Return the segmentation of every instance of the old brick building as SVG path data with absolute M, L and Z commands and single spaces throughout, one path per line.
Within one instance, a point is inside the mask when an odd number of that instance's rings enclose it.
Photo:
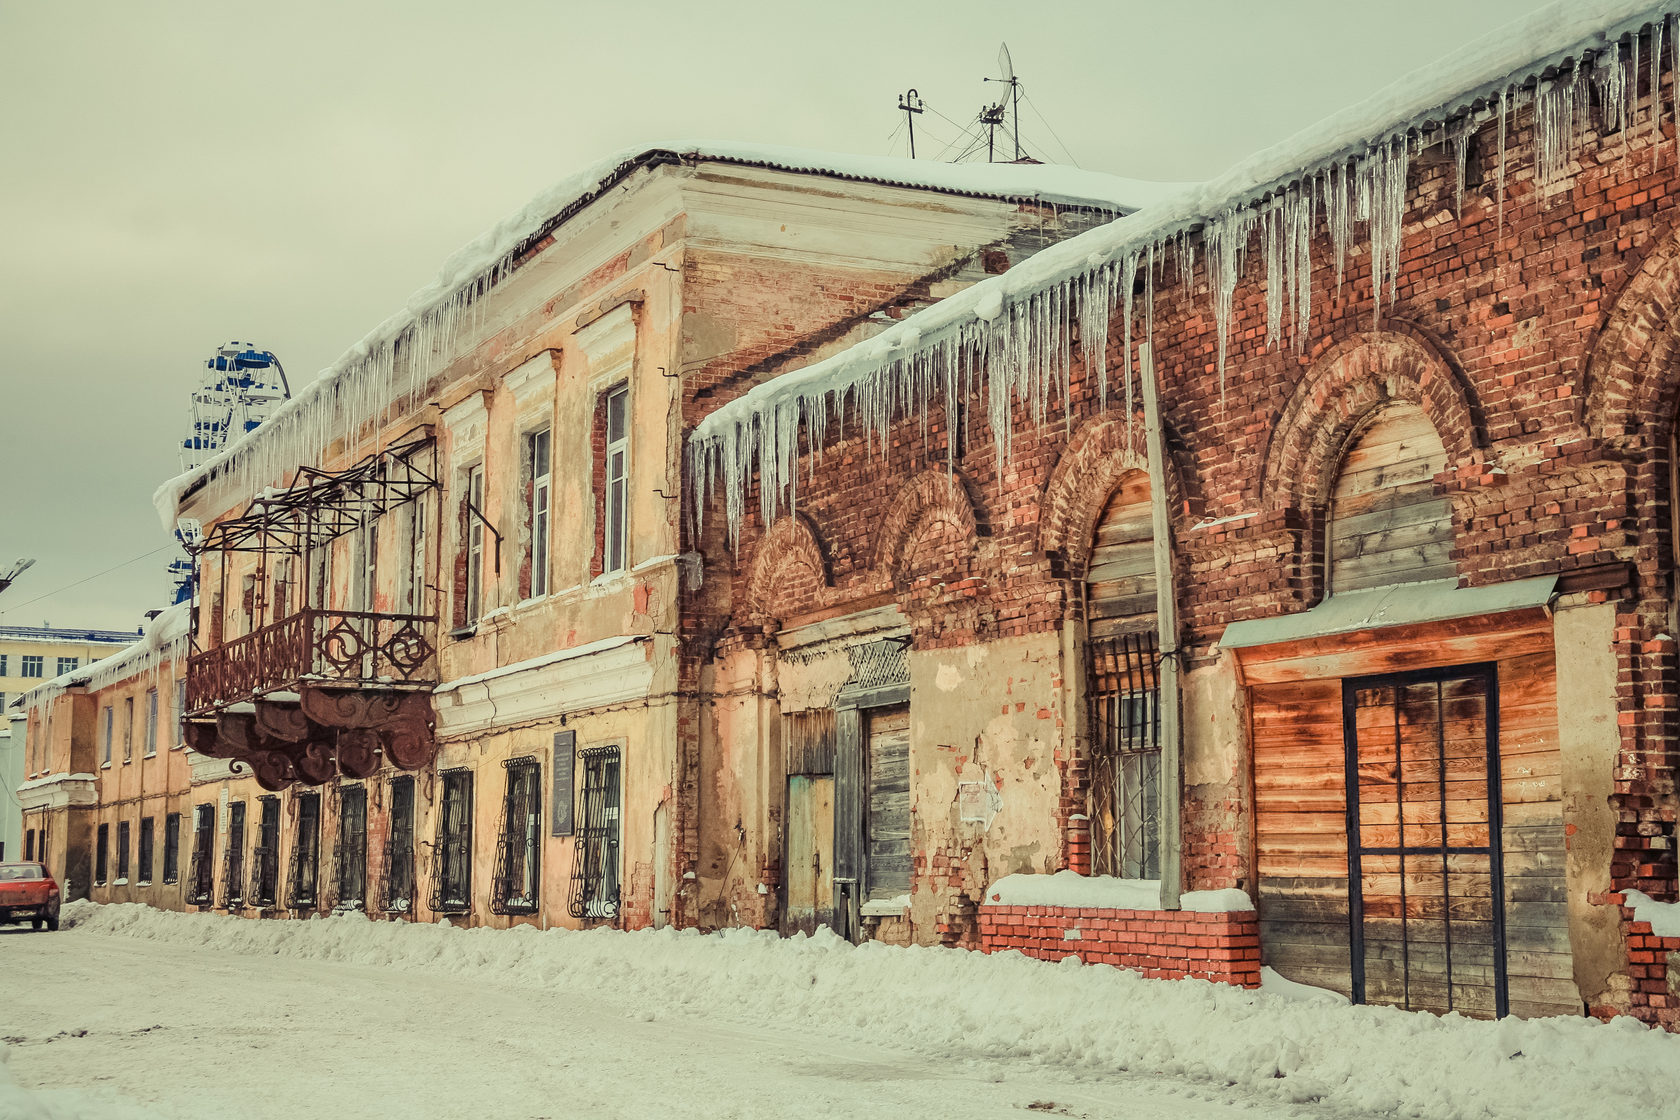
M 701 868 L 746 912 L 752 888 L 780 897 L 786 928 L 824 922 L 861 937 L 1025 950 L 1254 983 L 1260 965 L 1360 1000 L 1473 1015 L 1623 1013 L 1674 1026 L 1674 952 L 1634 910 L 1676 897 L 1675 436 L 1680 399 L 1675 20 L 1660 6 L 1585 5 L 1477 46 L 1206 184 L 1060 245 L 823 362 L 787 361 L 701 422 L 691 443 L 705 572 L 684 640 L 709 701 L 700 759 L 720 812 L 701 815 Z M 1144 379 L 1159 385 L 1162 463 L 1150 470 Z

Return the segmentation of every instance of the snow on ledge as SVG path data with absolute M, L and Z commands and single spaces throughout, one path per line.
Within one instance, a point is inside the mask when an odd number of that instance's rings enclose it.
M 999 879 L 987 889 L 984 905 L 1040 906 L 1074 908 L 1092 908 L 1161 911 L 1159 881 L 1127 879 L 1105 876 L 1084 876 L 1065 870 L 1051 875 L 1015 874 Z M 1181 910 L 1202 913 L 1240 913 L 1254 910 L 1254 904 L 1244 890 L 1230 889 L 1187 892 L 1181 895 Z
M 899 917 L 909 910 L 911 897 L 906 893 L 888 899 L 870 900 L 861 905 L 860 914 L 865 917 Z
M 643 635 L 616 635 L 580 646 L 557 651 L 469 676 L 458 678 L 441 684 L 432 691 L 434 695 L 456 691 L 466 686 L 483 683 L 500 678 L 607 651 L 635 642 L 646 640 Z
M 1634 910 L 1634 921 L 1650 923 L 1653 935 L 1661 937 L 1680 937 L 1680 903 L 1668 903 L 1657 901 L 1637 890 L 1630 889 L 1623 892 L 1628 905 Z
M 49 775 L 24 782 L 16 788 L 16 792 L 21 793 L 36 789 L 62 784 L 81 782 L 91 783 L 97 780 L 97 775 L 90 773 L 67 773 Z

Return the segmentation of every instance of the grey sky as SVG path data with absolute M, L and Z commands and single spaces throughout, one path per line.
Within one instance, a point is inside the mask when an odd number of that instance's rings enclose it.
M 0 557 L 35 556 L 37 566 L 0 598 L 0 622 L 131 627 L 142 610 L 163 605 L 165 551 L 46 599 L 31 600 L 169 543 L 149 504 L 154 485 L 176 472 L 187 398 L 213 348 L 235 337 L 278 352 L 297 388 L 405 301 L 454 249 L 576 167 L 620 147 L 677 137 L 758 141 L 872 154 L 904 153 L 895 97 L 913 85 L 938 112 L 965 122 L 998 87 L 981 85 L 1006 39 L 1029 97 L 1022 134 L 1036 148 L 1060 152 L 1036 107 L 1084 167 L 1150 179 L 1202 179 L 1541 4 L 1534 0 L 1295 0 L 1061 4 L 992 3 L 712 4 L 664 0 L 639 3 L 94 3 L 0 0 L 0 495 Z M 918 122 L 924 156 L 957 131 L 929 112 Z

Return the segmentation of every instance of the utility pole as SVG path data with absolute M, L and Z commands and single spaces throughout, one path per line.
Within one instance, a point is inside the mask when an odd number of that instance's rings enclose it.
M 21 574 L 33 565 L 35 561 L 30 558 L 19 558 L 14 563 L 4 570 L 0 570 L 0 592 L 4 592 Z
M 1000 100 L 997 104 L 983 107 L 980 111 L 979 117 L 981 124 L 987 127 L 988 163 L 995 162 L 995 132 L 997 127 L 1002 124 L 1005 112 L 1004 103 Z
M 911 88 L 904 94 L 900 95 L 898 108 L 905 113 L 909 131 L 909 144 L 910 158 L 915 159 L 914 122 L 914 116 L 924 112 L 924 104 L 916 89 Z

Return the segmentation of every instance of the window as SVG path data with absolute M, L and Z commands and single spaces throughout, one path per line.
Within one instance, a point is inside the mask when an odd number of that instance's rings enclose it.
M 185 742 L 184 729 L 184 717 L 186 705 L 186 682 L 184 676 L 175 682 L 174 691 L 173 736 L 173 743 L 178 746 L 184 746 Z
M 154 832 L 155 820 L 151 816 L 140 819 L 137 877 L 140 885 L 145 886 L 150 885 L 153 877 L 154 863 Z
M 619 896 L 620 800 L 620 761 L 618 748 L 614 746 L 586 750 L 580 755 L 584 770 L 583 812 L 574 869 L 569 911 L 574 918 L 612 919 L 617 913 Z
M 157 689 L 150 689 L 147 695 L 147 709 L 145 739 L 145 757 L 155 757 L 157 750 L 157 734 L 159 711 L 159 698 Z
M 28 829 L 25 834 L 25 849 L 24 860 L 31 861 L 35 859 L 35 842 L 36 832 L 32 829 Z
M 0 718 L 5 718 L 4 714 L 7 701 L 7 695 L 4 691 L 0 691 Z
M 134 722 L 134 701 L 132 696 L 124 699 L 124 717 L 123 760 L 125 764 L 132 762 Z
M 1157 609 L 1151 495 L 1147 474 L 1136 471 L 1123 478 L 1106 503 L 1096 527 L 1083 588 L 1087 630 L 1086 666 L 1091 752 L 1089 819 L 1093 874 L 1148 880 L 1159 876 L 1161 750 L 1158 704 Z
M 376 519 L 364 517 L 350 542 L 352 566 L 350 589 L 350 610 L 371 612 L 376 609 L 375 602 L 378 527 Z
M 319 840 L 320 832 L 320 795 L 317 791 L 307 790 L 298 793 L 294 801 L 295 829 L 288 879 L 287 906 L 291 909 L 310 909 L 318 904 Z
M 278 797 L 270 795 L 259 798 L 261 813 L 256 847 L 253 853 L 253 866 L 249 901 L 255 906 L 265 908 L 272 907 L 276 904 L 280 834 L 280 807 Z
M 223 906 L 230 910 L 239 909 L 243 904 L 245 889 L 245 873 L 244 860 L 246 804 L 242 801 L 230 803 L 228 830 L 224 860 L 223 895 Z
M 118 823 L 117 836 L 117 885 L 125 885 L 129 881 L 130 835 L 130 827 L 129 822 L 124 821 Z
M 403 774 L 392 779 L 390 790 L 389 833 L 387 838 L 384 877 L 383 906 L 390 913 L 411 913 L 413 908 L 414 870 L 414 778 Z
M 253 573 L 246 573 L 241 577 L 240 608 L 241 634 L 250 634 L 256 629 L 257 607 L 257 576 Z
M 21 659 L 21 675 L 26 678 L 40 678 L 44 676 L 44 657 L 39 655 L 24 655 Z
M 173 884 L 179 881 L 179 865 L 181 818 L 180 813 L 168 813 L 165 819 L 163 873 L 164 884 Z
M 340 799 L 340 809 L 336 847 L 337 889 L 336 908 L 341 909 L 363 909 L 366 900 L 367 808 L 366 788 L 361 785 L 342 788 Z
M 195 823 L 192 852 L 187 891 L 187 900 L 190 904 L 207 908 L 213 904 L 213 856 L 216 810 L 214 805 L 206 803 L 195 806 Z
M 426 567 L 425 508 L 422 500 L 414 499 L 402 507 L 399 519 L 399 535 L 401 539 L 398 564 L 399 578 L 399 610 L 412 614 L 424 614 Z
M 430 906 L 437 913 L 457 913 L 471 910 L 472 794 L 473 776 L 470 770 L 456 769 L 442 773 L 442 801 L 434 859 L 434 888 Z
M 1327 587 L 1333 593 L 1457 577 L 1457 567 L 1451 556 L 1454 540 L 1451 498 L 1437 492 L 1433 478 L 1447 468 L 1446 450 L 1430 420 L 1416 404 L 1398 403 L 1384 408 L 1366 421 L 1343 459 L 1332 495 L 1326 539 Z
M 73 657 L 58 657 L 56 660 L 56 674 L 61 676 L 74 671 L 79 667 L 79 658 Z
M 482 518 L 484 479 L 482 466 L 475 466 L 468 472 L 466 490 L 467 509 L 465 513 L 467 556 L 463 624 L 470 625 L 476 622 L 480 614 L 482 599 L 485 526 Z
M 103 708 L 102 765 L 107 766 L 111 765 L 114 733 L 114 708 L 108 705 Z
M 312 549 L 309 556 L 310 569 L 308 575 L 307 599 L 310 606 L 317 609 L 327 609 L 330 605 L 330 591 L 332 560 L 332 545 L 328 543 Z
M 608 572 L 622 571 L 626 566 L 628 505 L 627 482 L 629 442 L 628 421 L 628 386 L 621 386 L 608 392 L 606 400 L 605 503 L 605 537 L 603 553 L 603 571 Z
M 8 667 L 9 656 L 4 654 L 0 654 L 0 676 L 6 676 L 9 672 L 9 665 Z
M 534 755 L 506 761 L 507 778 L 491 899 L 491 911 L 502 914 L 529 914 L 537 911 L 540 878 L 541 794 L 541 765 Z
M 528 585 L 525 590 L 529 598 L 548 594 L 550 518 L 551 454 L 551 433 L 547 429 L 531 433 L 526 437 L 525 458 L 527 472 L 527 522 L 530 538 Z
M 106 884 L 108 879 L 109 853 L 109 825 L 101 822 L 97 827 L 94 878 L 95 885 L 102 886 Z
M 277 620 L 287 617 L 290 610 L 294 580 L 293 559 L 289 557 L 282 557 L 275 561 L 272 577 L 272 605 L 273 619 Z

